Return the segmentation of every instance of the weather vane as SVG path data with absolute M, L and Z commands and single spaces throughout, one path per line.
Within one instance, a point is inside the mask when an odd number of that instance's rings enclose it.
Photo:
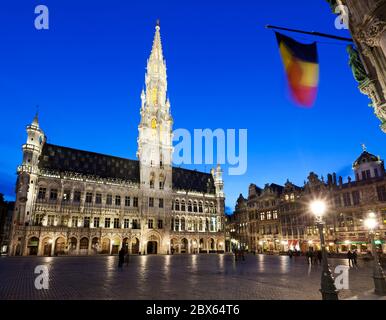
M 365 144 L 363 144 L 365 143 L 361 144 L 361 146 L 364 152 L 367 151 L 367 148 Z

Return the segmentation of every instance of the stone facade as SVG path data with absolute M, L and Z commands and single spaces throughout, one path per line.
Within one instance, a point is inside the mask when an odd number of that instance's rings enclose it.
M 255 252 L 285 252 L 291 249 L 306 252 L 310 246 L 316 249 L 320 247 L 319 235 L 314 216 L 310 213 L 309 204 L 314 199 L 322 199 L 326 201 L 328 210 L 324 218 L 325 226 L 325 235 L 329 252 L 345 252 L 349 249 L 357 249 L 360 253 L 371 249 L 369 243 L 369 234 L 364 225 L 364 220 L 370 211 L 376 213 L 378 221 L 377 240 L 380 249 L 386 252 L 386 178 L 383 160 L 365 151 L 359 157 L 353 164 L 354 173 L 356 178 L 353 182 L 350 177 L 345 184 L 340 176 L 337 181 L 336 174 L 328 175 L 327 182 L 312 172 L 302 188 L 288 181 L 282 187 L 275 184 L 267 184 L 262 190 L 253 184 L 249 188 L 249 193 L 247 199 L 240 195 L 233 215 L 227 218 L 228 223 L 227 230 L 232 245 L 242 247 Z
M 353 38 L 356 47 L 359 53 L 361 61 L 365 70 L 365 77 L 357 80 L 359 80 L 359 89 L 362 93 L 367 95 L 372 101 L 371 105 L 374 109 L 376 115 L 382 123 L 380 128 L 386 133 L 386 35 L 386 0 L 328 0 L 334 12 L 337 13 L 341 12 L 338 6 L 346 6 L 348 9 L 348 16 L 349 28 Z M 356 62 L 354 68 L 361 68 Z
M 172 131 L 173 121 L 170 111 L 170 102 L 167 98 L 166 64 L 163 55 L 159 25 L 157 24 L 151 54 L 148 60 L 145 81 L 146 89 L 141 92 L 141 102 L 137 160 L 131 160 L 58 146 L 48 143 L 37 116 L 27 128 L 28 139 L 23 148 L 23 163 L 18 169 L 17 191 L 10 255 L 52 255 L 67 254 L 71 255 L 114 254 L 124 245 L 132 254 L 204 253 L 225 251 L 224 215 L 225 201 L 221 166 L 207 173 L 172 167 Z

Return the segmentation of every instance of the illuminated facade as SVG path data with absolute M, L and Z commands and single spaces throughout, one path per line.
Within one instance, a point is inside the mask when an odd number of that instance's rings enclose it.
M 172 167 L 172 131 L 173 121 L 170 111 L 170 102 L 167 98 L 167 85 L 166 66 L 163 54 L 159 25 L 157 25 L 151 53 L 147 63 L 147 72 L 145 78 L 146 90 L 142 90 L 138 143 L 137 160 L 131 160 L 63 147 L 48 143 L 37 116 L 27 128 L 28 139 L 23 148 L 23 163 L 18 169 L 17 194 L 13 223 L 11 255 L 53 255 L 66 254 L 71 255 L 116 254 L 123 245 L 133 254 L 154 254 L 223 252 L 225 248 L 223 179 L 220 166 L 207 173 Z
M 371 106 L 374 110 L 375 114 L 381 122 L 381 129 L 386 133 L 386 31 L 386 0 L 327 0 L 330 4 L 333 11 L 338 14 L 342 14 L 342 8 L 347 8 L 347 14 L 348 26 L 355 44 L 356 50 L 349 49 L 350 59 L 350 65 L 353 71 L 354 77 L 358 82 L 360 91 L 371 99 Z
M 325 236 L 329 252 L 345 252 L 349 249 L 357 249 L 360 253 L 371 249 L 369 245 L 369 234 L 364 225 L 364 220 L 370 212 L 375 212 L 378 221 L 377 240 L 378 248 L 386 252 L 386 180 L 384 164 L 380 158 L 371 154 L 365 150 L 353 164 L 355 180 L 349 179 L 345 184 L 341 176 L 337 179 L 336 174 L 328 175 L 327 182 L 312 172 L 302 188 L 287 181 L 283 187 L 274 184 L 268 185 L 261 189 L 252 184 L 249 188 L 249 198 L 239 197 L 234 215 L 228 218 L 229 224 L 226 228 L 230 234 L 230 241 L 239 246 L 255 252 L 285 252 L 289 250 L 307 251 L 311 247 L 320 249 L 320 240 L 314 217 L 310 212 L 309 205 L 314 198 L 324 198 L 328 205 L 328 210 L 324 218 L 326 225 L 326 232 Z

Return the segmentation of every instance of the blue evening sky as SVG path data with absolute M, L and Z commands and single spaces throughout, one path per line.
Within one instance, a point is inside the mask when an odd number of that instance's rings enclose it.
M 1 115 L 0 138 L 0 191 L 9 199 L 13 199 L 17 165 L 22 161 L 21 147 L 26 138 L 25 127 L 33 118 L 37 104 L 40 105 L 40 123 L 50 143 L 135 159 L 139 118 L 140 92 L 144 84 L 145 66 L 151 47 L 156 19 L 160 17 L 162 39 L 168 70 L 169 92 L 175 124 L 174 128 L 248 129 L 248 172 L 242 176 L 225 177 L 225 188 L 228 206 L 233 208 L 239 193 L 247 194 L 248 185 L 253 182 L 260 186 L 272 182 L 282 184 L 288 179 L 301 186 L 311 170 L 324 176 L 333 171 L 346 177 L 351 174 L 351 164 L 361 152 L 360 144 L 365 142 L 370 152 L 385 156 L 385 138 L 366 96 L 361 95 L 352 76 L 344 43 L 318 38 L 321 72 L 318 100 L 312 109 L 297 108 L 288 99 L 283 70 L 273 32 L 264 28 L 265 24 L 271 24 L 348 36 L 346 31 L 335 30 L 334 17 L 325 0 L 273 1 L 240 0 L 236 1 L 180 0 L 167 1 L 155 0 L 91 0 L 14 0 L 2 3 L 0 25 L 0 99 Z M 34 7 L 39 4 L 46 4 L 50 11 L 50 30 L 39 31 L 34 28 Z M 298 40 L 308 42 L 313 39 L 303 35 L 293 36 Z

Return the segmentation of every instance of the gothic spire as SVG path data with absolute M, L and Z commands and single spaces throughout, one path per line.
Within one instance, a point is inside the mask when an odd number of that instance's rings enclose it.
M 163 54 L 161 38 L 160 33 L 160 24 L 158 19 L 157 22 L 155 29 L 156 30 L 153 42 L 153 43 L 152 49 L 149 61 L 150 60 L 160 61 L 163 62 L 164 58 L 163 59 Z

